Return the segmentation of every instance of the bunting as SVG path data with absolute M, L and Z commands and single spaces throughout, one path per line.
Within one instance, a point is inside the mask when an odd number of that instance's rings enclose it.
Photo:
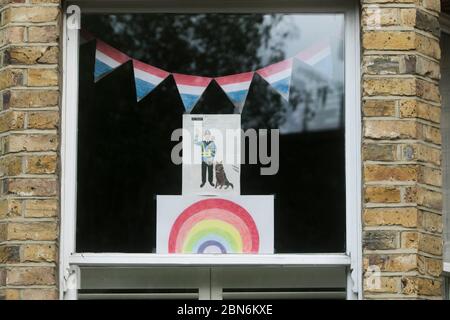
M 308 66 L 314 67 L 318 71 L 327 77 L 331 77 L 332 69 L 332 61 L 331 48 L 328 42 L 324 41 L 316 44 L 310 47 L 296 55 L 296 58 L 304 63 L 310 65 Z
M 80 30 L 80 44 L 84 44 L 90 41 L 95 40 L 95 38 L 92 34 L 85 30 Z
M 212 80 L 212 78 L 196 76 L 180 74 L 172 73 L 173 76 L 180 95 L 186 111 L 190 113 L 190 112 L 198 101 L 209 84 Z
M 333 68 L 331 47 L 328 41 L 322 41 L 311 46 L 291 58 L 282 61 L 254 71 L 212 78 L 175 73 L 171 73 L 140 61 L 132 58 L 93 36 L 82 29 L 81 34 L 81 43 L 96 40 L 95 65 L 94 77 L 96 82 L 119 66 L 127 62 L 132 61 L 134 74 L 137 100 L 141 100 L 151 92 L 170 75 L 173 75 L 179 93 L 186 112 L 191 112 L 211 82 L 215 80 L 239 112 L 242 112 L 255 72 L 260 76 L 277 92 L 288 102 L 289 96 L 294 58 L 312 67 L 323 76 L 331 78 Z
M 253 78 L 254 72 L 248 72 L 228 76 L 218 77 L 214 79 L 226 94 L 231 101 L 237 109 L 241 112 L 243 108 L 248 94 L 249 88 Z
M 170 73 L 137 60 L 133 60 L 133 64 L 135 80 L 136 88 L 136 94 L 139 101 L 147 95 L 163 81 L 170 75 Z
M 127 55 L 112 47 L 100 40 L 96 38 L 95 68 L 95 74 L 94 72 L 95 81 L 97 81 L 102 77 L 112 71 L 119 66 L 132 59 Z
M 273 64 L 261 69 L 257 70 L 256 73 L 258 74 L 265 80 L 287 101 L 289 101 L 289 96 L 291 77 L 292 73 L 293 59 L 291 58 L 280 62 Z

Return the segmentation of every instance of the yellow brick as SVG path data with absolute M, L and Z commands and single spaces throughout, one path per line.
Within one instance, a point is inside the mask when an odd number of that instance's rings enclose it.
M 46 69 L 29 69 L 28 72 L 28 85 L 33 87 L 52 86 L 57 86 L 58 84 L 58 73 L 56 69 L 50 69 L 44 68 Z
M 404 272 L 413 271 L 417 269 L 417 254 L 396 254 L 386 255 L 379 254 L 375 255 L 366 255 L 365 266 L 371 266 L 379 268 L 380 271 L 393 272 Z
M 415 160 L 422 162 L 434 164 L 439 166 L 441 163 L 441 150 L 436 148 L 421 144 L 418 144 L 414 146 L 415 156 Z
M 16 176 L 21 174 L 22 170 L 22 158 L 17 156 L 5 156 L 7 157 L 0 158 L 0 177 L 9 176 Z
M 417 209 L 415 208 L 405 207 L 407 208 L 365 208 L 363 217 L 364 219 L 364 224 L 367 226 L 401 226 L 409 228 L 416 227 L 418 222 Z
M 412 96 L 416 94 L 416 79 L 412 78 L 368 78 L 363 80 L 363 90 L 365 95 L 373 96 L 376 95 L 397 95 Z
M 28 41 L 31 42 L 49 43 L 53 42 L 57 42 L 59 37 L 59 31 L 57 27 L 55 26 L 38 26 L 34 27 L 29 27 L 28 30 Z
M 401 235 L 401 248 L 410 249 L 417 249 L 418 247 L 418 232 L 414 231 L 410 232 L 409 231 L 405 232 L 402 232 Z
M 24 128 L 24 122 L 25 116 L 23 112 L 7 111 L 8 112 L 1 113 L 0 116 L 0 132 L 3 132 L 11 130 L 16 130 Z
M 420 34 L 416 34 L 416 38 L 415 43 L 418 52 L 422 53 L 431 57 L 439 60 L 441 58 L 441 54 L 440 43 L 436 40 Z
M 370 117 L 371 116 L 377 117 L 384 116 L 395 116 L 395 101 L 391 100 L 366 100 L 363 104 L 363 110 L 364 116 Z
M 10 8 L 9 16 L 10 22 L 30 22 L 34 23 L 45 22 L 51 22 L 56 20 L 59 14 L 60 9 L 56 7 L 42 7 L 35 6 L 31 7 L 14 7 Z
M 430 105 L 416 100 L 404 100 L 400 102 L 400 113 L 401 117 L 406 118 L 418 118 L 431 121 L 436 123 L 440 123 L 441 112 L 440 108 L 435 106 Z
M 0 71 L 0 90 L 1 90 L 17 86 L 22 86 L 24 85 L 25 71 L 21 69 L 8 69 Z
M 440 102 L 440 96 L 439 89 L 438 85 L 435 84 L 421 79 L 416 80 L 416 93 L 418 97 L 435 102 Z
M 397 165 L 399 166 L 374 165 L 366 165 L 364 168 L 364 177 L 365 181 L 417 181 L 418 170 L 417 166 Z
M 400 189 L 395 187 L 366 187 L 365 189 L 364 198 L 365 202 L 380 203 L 397 203 L 401 201 L 401 196 Z
M 20 196 L 55 196 L 57 193 L 57 182 L 53 179 L 39 179 L 35 178 L 31 179 L 21 178 L 17 178 L 15 179 L 9 179 L 4 182 L 4 192 Z
M 10 108 L 34 108 L 54 106 L 58 105 L 59 96 L 59 92 L 56 90 L 14 90 L 7 92 L 4 96 L 3 103 L 7 105 Z
M 438 128 L 427 125 L 422 125 L 421 127 L 422 137 L 424 141 L 432 143 L 439 145 L 442 143 L 442 137 L 440 129 Z
M 378 139 L 401 139 L 418 138 L 418 124 L 414 121 L 388 120 L 365 120 L 364 123 L 364 136 L 369 138 Z
M 368 293 L 395 293 L 399 291 L 400 285 L 400 279 L 397 277 L 382 277 L 378 275 L 372 275 L 365 278 L 364 281 L 364 291 Z
M 27 157 L 27 167 L 26 171 L 27 173 L 36 174 L 48 174 L 55 173 L 57 164 L 57 159 L 56 155 L 46 155 L 42 156 L 33 156 Z
M 400 9 L 400 20 L 402 25 L 405 26 L 410 27 L 414 27 L 416 24 L 416 9 L 408 8 L 406 9 Z
M 438 256 L 441 256 L 443 252 L 443 241 L 441 236 L 435 236 L 427 234 L 421 233 L 418 238 L 418 249 L 423 252 Z
M 437 280 L 426 279 L 417 277 L 402 277 L 402 293 L 408 295 L 414 295 L 437 296 L 441 296 L 442 294 L 441 282 Z
M 57 239 L 57 227 L 56 223 L 50 222 L 40 222 L 18 223 L 12 223 L 12 222 L 7 225 L 7 231 L 6 238 L 8 240 L 23 240 L 52 241 Z
M 442 208 L 442 193 L 435 191 L 422 188 L 418 188 L 417 191 L 417 204 L 426 207 L 431 208 L 437 210 L 441 210 Z
M 431 212 L 423 211 L 419 211 L 419 221 L 418 219 L 421 228 L 428 232 L 438 233 L 442 233 L 443 229 L 443 220 L 442 216 Z
M 53 217 L 57 216 L 58 203 L 56 199 L 44 199 L 40 200 L 26 200 L 24 205 L 25 211 L 25 217 L 32 217 L 36 218 L 45 217 Z
M 437 296 L 441 297 L 442 295 L 442 282 L 436 279 L 434 280 L 430 279 L 420 278 L 418 280 L 418 292 L 420 295 L 431 296 Z
M 397 146 L 394 144 L 384 144 L 372 143 L 368 143 L 363 145 L 362 154 L 364 160 L 381 161 L 392 161 L 397 159 L 396 153 L 397 151 Z
M 415 48 L 415 32 L 406 32 L 384 31 L 372 31 L 370 32 L 365 32 L 363 35 L 363 46 L 365 49 L 382 50 L 411 50 Z
M 399 19 L 399 8 L 375 8 L 369 7 L 371 8 L 364 8 L 362 14 L 362 24 L 369 27 L 388 26 L 398 25 L 400 20 Z
M 22 257 L 21 262 L 55 262 L 57 255 L 57 247 L 53 244 L 32 244 L 28 245 L 24 245 L 22 249 Z
M 58 299 L 58 294 L 56 289 L 45 289 L 42 288 L 38 289 L 24 289 L 22 295 L 22 299 L 27 300 L 54 300 Z
M 56 151 L 58 146 L 58 140 L 56 135 L 42 134 L 44 135 L 12 135 L 7 138 L 7 152 L 33 151 Z
M 0 201 L 0 219 L 18 217 L 22 215 L 22 210 L 23 206 L 21 200 L 9 199 L 3 199 L 1 200 Z
M 9 27 L 3 30 L 5 32 L 3 41 L 1 41 L 1 45 L 12 44 L 20 43 L 24 42 L 25 27 L 15 26 L 14 27 L 10 26 Z
M 419 256 L 418 259 L 419 272 L 422 274 L 427 274 L 433 276 L 433 277 L 437 277 L 441 276 L 443 268 L 442 260 L 433 258 L 429 258 L 424 256 Z
M 57 112 L 50 111 L 48 112 L 33 112 L 29 113 L 28 118 L 28 128 L 33 129 L 55 129 L 58 127 L 59 119 L 59 113 Z
M 54 64 L 58 63 L 59 59 L 59 51 L 58 47 L 53 46 L 48 48 L 47 49 L 37 61 L 38 63 L 43 64 Z
M 8 49 L 9 61 L 11 64 L 37 64 L 39 59 L 41 58 L 48 48 L 40 46 L 28 46 L 26 47 L 13 47 Z
M 438 12 L 442 11 L 441 10 L 441 1 L 439 0 L 421 0 L 421 3 L 424 8 Z
M 52 285 L 56 284 L 56 273 L 54 267 L 15 267 L 8 270 L 7 275 L 7 284 L 10 285 L 22 286 L 33 285 Z
M 436 169 L 428 167 L 421 167 L 420 170 L 419 177 L 418 181 L 421 183 L 431 185 L 438 187 L 442 186 L 442 173 L 440 169 Z
M 21 298 L 21 290 L 19 289 L 12 289 L 8 288 L 6 289 L 5 290 L 5 299 L 8 300 L 20 300 Z

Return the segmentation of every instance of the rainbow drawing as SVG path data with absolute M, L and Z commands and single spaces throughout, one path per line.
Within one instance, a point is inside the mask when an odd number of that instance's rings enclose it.
M 248 211 L 238 204 L 230 200 L 219 198 L 213 198 L 198 201 L 186 208 L 176 219 L 170 231 L 168 242 L 168 253 L 259 253 L 260 239 L 258 229 L 252 217 Z
M 253 78 L 254 72 L 247 72 L 238 74 L 220 77 L 215 78 L 215 80 L 225 93 L 237 109 L 241 112 L 244 106 L 249 90 L 249 88 Z
M 258 74 L 265 80 L 287 101 L 289 101 L 289 96 L 291 77 L 292 74 L 293 58 L 290 58 L 258 70 L 255 72 Z
M 176 85 L 181 97 L 185 110 L 189 113 L 194 107 L 206 89 L 209 84 L 212 80 L 212 78 L 205 77 L 180 74 L 173 73 L 173 75 Z
M 136 93 L 138 101 L 145 97 L 147 95 L 163 81 L 169 76 L 169 73 L 163 70 L 134 59 L 133 61 L 134 75 L 135 79 Z

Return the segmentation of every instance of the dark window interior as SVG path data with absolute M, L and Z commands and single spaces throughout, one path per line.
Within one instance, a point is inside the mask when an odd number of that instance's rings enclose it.
M 280 170 L 275 176 L 260 176 L 260 165 L 241 165 L 241 193 L 245 195 L 275 194 L 275 253 L 320 253 L 345 251 L 345 173 L 342 15 L 249 15 L 213 14 L 191 15 L 161 14 L 105 15 L 83 15 L 82 27 L 116 48 L 135 58 L 172 72 L 209 76 L 218 76 L 254 70 L 289 57 L 289 53 L 307 46 L 315 34 L 334 35 L 333 42 L 335 74 L 332 80 L 321 78 L 297 61 L 294 65 L 290 100 L 287 104 L 261 77 L 255 75 L 242 115 L 242 128 L 280 128 Z M 132 62 L 125 63 L 97 82 L 94 82 L 95 40 L 80 45 L 79 112 L 77 205 L 77 252 L 156 252 L 156 195 L 181 194 L 181 166 L 173 165 L 170 158 L 171 149 L 177 143 L 170 140 L 172 131 L 182 126 L 183 106 L 171 75 L 142 101 L 136 102 Z M 233 105 L 213 81 L 191 113 L 224 114 L 233 112 Z

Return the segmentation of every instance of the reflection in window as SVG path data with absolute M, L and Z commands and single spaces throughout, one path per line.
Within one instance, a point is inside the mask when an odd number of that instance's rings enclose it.
M 308 56 L 313 60 L 319 53 L 328 54 L 329 58 L 313 66 L 295 59 L 292 79 L 290 101 L 286 102 L 259 76 L 255 75 L 242 115 L 242 128 L 280 129 L 280 170 L 276 176 L 260 176 L 260 165 L 242 165 L 241 194 L 275 194 L 275 253 L 345 252 L 345 197 L 343 15 L 325 14 L 274 14 L 270 15 L 252 14 L 197 14 L 193 15 L 161 14 L 105 15 L 94 14 L 83 16 L 83 26 L 94 35 L 132 57 L 171 72 L 214 77 L 255 70 L 324 44 L 322 49 Z M 172 77 L 169 77 L 141 101 L 136 102 L 132 66 L 130 62 L 124 64 L 94 84 L 93 78 L 95 43 L 91 41 L 80 46 L 80 76 L 77 235 L 77 251 L 155 252 L 156 212 L 155 194 L 181 194 L 181 167 L 171 163 L 170 152 L 175 143 L 170 141 L 172 130 L 180 128 L 184 109 Z M 233 113 L 233 105 L 217 84 L 212 82 L 191 113 Z

